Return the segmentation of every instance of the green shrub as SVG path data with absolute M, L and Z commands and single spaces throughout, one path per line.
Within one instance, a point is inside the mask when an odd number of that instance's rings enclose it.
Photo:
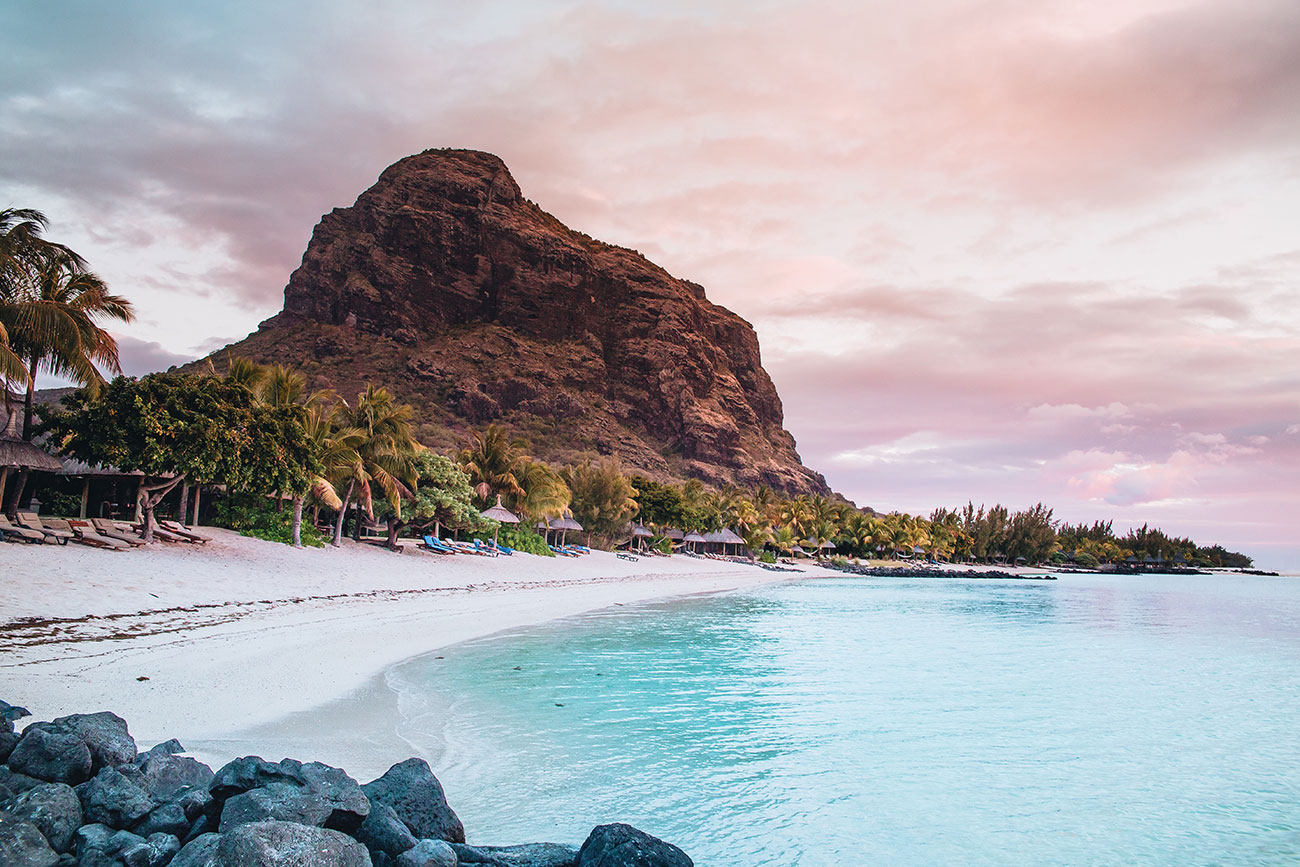
M 1099 562 L 1096 557 L 1089 553 L 1081 551 L 1075 554 L 1074 563 L 1081 568 L 1094 569 L 1098 568 Z
M 776 556 L 775 553 L 769 550 L 764 550 L 759 553 L 758 558 L 760 562 L 771 564 L 775 564 L 776 560 Z
M 292 509 L 277 510 L 273 501 L 263 496 L 241 493 L 233 493 L 215 503 L 211 524 L 234 530 L 245 536 L 292 545 Z M 303 521 L 300 532 L 302 544 L 306 547 L 325 547 L 325 537 L 308 521 Z
M 498 539 L 500 544 L 522 552 L 543 556 L 551 557 L 555 556 L 542 536 L 529 527 L 521 524 L 513 526 L 507 525 L 502 525 Z
M 74 517 L 80 514 L 81 506 L 80 496 L 59 491 L 52 491 L 47 494 L 45 500 L 41 506 L 41 512 L 46 515 L 56 517 Z

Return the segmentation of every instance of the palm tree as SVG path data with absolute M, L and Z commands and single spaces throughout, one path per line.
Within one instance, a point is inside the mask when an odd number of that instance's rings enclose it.
M 519 506 L 528 493 L 524 486 L 524 476 L 528 468 L 527 441 L 511 436 L 500 425 L 490 424 L 487 428 L 472 435 L 467 446 L 459 452 L 458 458 L 462 468 L 469 477 L 476 493 L 482 501 L 488 502 L 494 494 L 501 494 L 511 506 Z M 540 474 L 534 471 L 538 475 L 537 482 L 542 482 Z
M 347 509 L 354 502 L 373 516 L 374 485 L 393 504 L 400 519 L 401 498 L 412 496 L 410 488 L 414 471 L 412 458 L 421 447 L 414 439 L 411 427 L 412 407 L 406 404 L 398 404 L 386 389 L 374 387 L 372 383 L 359 395 L 356 407 L 343 413 L 348 427 L 356 429 L 352 448 L 346 453 L 350 463 L 342 475 L 348 486 L 336 522 L 333 543 L 336 547 L 341 544 L 342 526 Z M 360 539 L 360 520 L 354 531 L 354 539 Z
M 94 390 L 103 382 L 100 366 L 112 373 L 121 373 L 116 341 L 98 322 L 107 318 L 129 323 L 134 318 L 130 301 L 110 293 L 101 278 L 84 268 L 75 254 L 60 245 L 42 242 L 28 257 L 21 278 L 13 268 L 0 285 L 0 325 L 6 329 L 10 350 L 24 361 L 27 371 L 23 437 L 30 441 L 36 371 L 43 369 Z
M 531 518 L 543 518 L 551 516 L 559 516 L 568 509 L 572 497 L 572 493 L 562 477 L 543 462 L 525 458 L 521 463 L 518 478 L 518 482 L 524 493 L 515 501 L 519 511 Z

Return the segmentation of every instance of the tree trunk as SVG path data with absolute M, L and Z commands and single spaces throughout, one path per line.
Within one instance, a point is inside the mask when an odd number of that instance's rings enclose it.
M 0 467 L 0 508 L 2 508 L 4 501 L 4 496 L 10 468 L 8 467 Z
M 399 551 L 397 540 L 398 534 L 405 523 L 397 519 L 393 514 L 387 517 L 387 528 L 388 532 L 387 545 L 388 549 L 392 551 Z
M 146 485 L 142 482 L 139 491 L 139 502 L 143 512 L 141 540 L 147 544 L 154 540 L 154 531 L 156 524 L 154 511 L 157 505 L 183 480 L 183 476 L 161 484 L 153 486 Z
M 24 405 L 24 421 L 22 439 L 29 442 L 32 438 L 32 425 L 36 371 L 40 356 L 33 355 L 29 365 L 29 380 L 26 391 Z
M 353 532 L 353 541 L 359 543 L 361 538 L 361 516 L 362 512 L 360 499 L 355 505 L 355 516 Z
M 190 484 L 184 483 L 181 489 L 180 500 L 178 512 L 178 522 L 183 526 L 188 524 L 187 518 L 188 514 Z
M 83 483 L 80 501 L 80 510 L 79 517 L 83 520 L 87 518 L 89 495 L 91 481 L 88 476 L 83 478 Z
M 194 489 L 192 524 L 189 526 L 198 527 L 199 523 L 201 499 L 201 494 L 202 484 L 196 482 Z
M 12 488 L 9 493 L 8 500 L 5 504 L 4 512 L 11 517 L 17 512 L 29 473 L 29 469 L 21 468 L 18 473 Z
M 349 500 L 354 490 L 355 480 L 349 482 L 346 494 L 340 505 L 336 520 L 334 532 L 332 540 L 332 547 L 341 547 L 342 530 L 345 516 L 349 505 Z
M 293 499 L 292 543 L 294 548 L 302 548 L 301 535 L 301 531 L 303 507 L 304 500 L 303 496 L 295 496 Z

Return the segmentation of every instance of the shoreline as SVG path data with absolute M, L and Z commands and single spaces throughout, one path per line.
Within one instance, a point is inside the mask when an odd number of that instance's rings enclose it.
M 214 540 L 206 546 L 160 546 L 117 554 L 75 546 L 4 546 L 6 580 L 0 589 L 0 698 L 29 707 L 38 719 L 109 708 L 132 723 L 132 734 L 145 746 L 175 737 L 197 758 L 215 767 L 250 751 L 310 756 L 363 777 L 411 754 L 397 732 L 401 719 L 396 697 L 383 678 L 390 667 L 457 643 L 610 607 L 701 593 L 719 593 L 837 572 L 810 566 L 800 573 L 775 573 L 742 564 L 678 557 L 625 561 L 599 551 L 578 560 L 517 555 L 509 558 L 445 557 L 409 550 L 400 555 L 351 542 L 338 549 L 297 549 L 204 527 Z

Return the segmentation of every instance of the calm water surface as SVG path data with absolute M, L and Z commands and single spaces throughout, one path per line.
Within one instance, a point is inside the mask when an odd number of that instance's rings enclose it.
M 1073 576 L 1055 582 L 871 579 L 810 580 L 731 595 L 623 608 L 467 644 L 402 665 L 388 674 L 403 709 L 402 735 L 431 760 L 474 842 L 579 841 L 598 822 L 625 820 L 684 847 L 700 865 L 1169 864 L 1294 864 L 1300 861 L 1300 581 L 1262 578 L 1111 578 Z

